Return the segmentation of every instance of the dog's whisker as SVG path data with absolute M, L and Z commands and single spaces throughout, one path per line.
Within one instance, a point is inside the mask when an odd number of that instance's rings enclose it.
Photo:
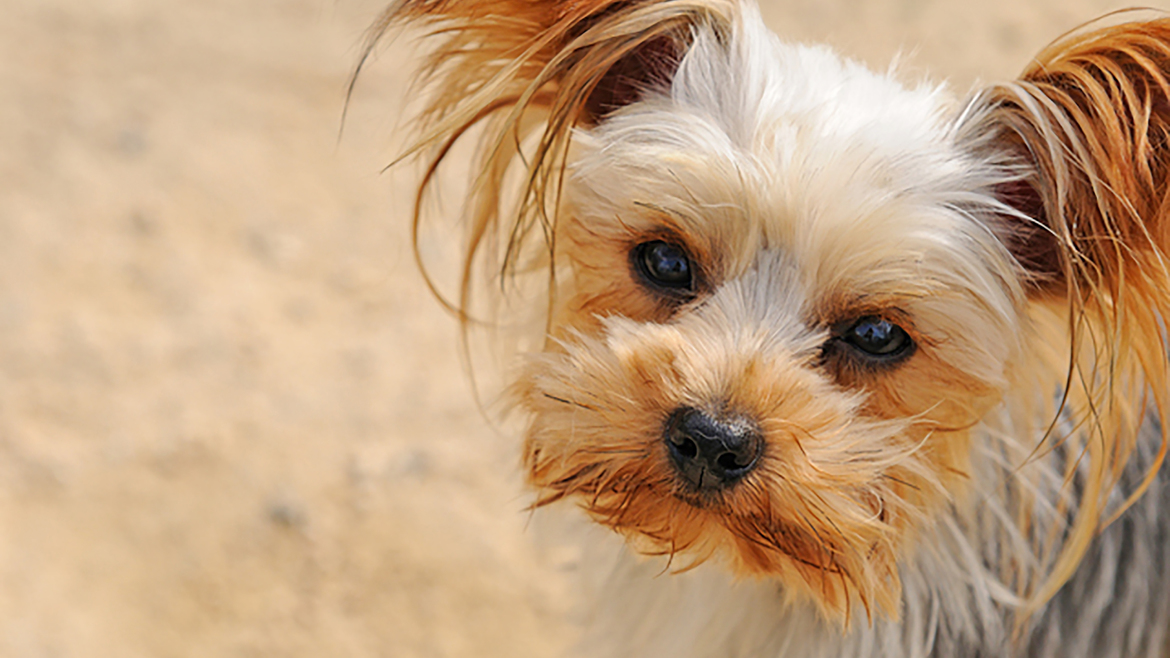
M 573 406 L 596 412 L 597 409 L 576 401 L 574 401 L 544 393 L 543 396 L 548 399 L 567 405 Z

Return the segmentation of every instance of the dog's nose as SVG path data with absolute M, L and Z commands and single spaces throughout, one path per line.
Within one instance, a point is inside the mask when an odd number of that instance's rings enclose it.
M 742 417 L 715 417 L 697 409 L 684 407 L 675 411 L 666 422 L 665 441 L 670 458 L 679 475 L 689 484 L 699 490 L 711 491 L 734 484 L 755 467 L 763 450 L 763 440 L 754 424 Z

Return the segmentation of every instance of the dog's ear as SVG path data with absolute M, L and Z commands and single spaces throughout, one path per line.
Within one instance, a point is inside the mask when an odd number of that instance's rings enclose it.
M 468 233 L 460 300 L 444 303 L 466 320 L 475 260 L 480 260 L 506 276 L 521 261 L 551 262 L 565 160 L 574 127 L 595 125 L 614 112 L 668 85 L 700 25 L 722 34 L 729 32 L 735 0 L 400 0 L 384 13 L 371 31 L 366 57 L 387 31 L 402 26 L 424 26 L 437 44 L 420 70 L 418 87 L 428 100 L 420 115 L 420 133 L 408 153 L 430 152 L 430 163 L 418 191 L 414 220 L 416 252 L 422 200 L 443 161 L 459 138 L 479 127 L 480 157 L 473 167 L 473 184 L 467 205 Z M 510 197 L 508 171 L 521 169 L 520 188 Z M 547 254 L 530 251 L 542 241 Z
M 1170 18 L 1118 26 L 1062 39 L 1040 53 L 1018 81 L 993 87 L 979 99 L 993 109 L 984 119 L 1024 167 L 1022 179 L 999 187 L 1000 198 L 1027 219 L 1008 230 L 1008 245 L 1022 265 L 1034 274 L 1038 293 L 1073 288 L 1086 296 L 1101 292 L 1116 299 L 1122 288 L 1164 288 L 1167 264 L 1163 257 L 1170 243 Z
M 1052 595 L 1069 576 L 1100 527 L 1117 516 L 1102 513 L 1133 450 L 1146 413 L 1155 410 L 1162 418 L 1163 449 L 1149 475 L 1158 470 L 1165 452 L 1170 396 L 1166 340 L 1170 305 L 1170 18 L 1110 27 L 1063 38 L 1040 53 L 1019 80 L 989 88 L 976 97 L 968 114 L 971 132 L 1006 174 L 994 188 L 1002 209 L 999 231 L 1024 272 L 1031 300 L 1067 310 L 1067 326 L 1056 329 L 1072 337 L 1064 412 L 1071 415 L 1081 437 L 1068 448 L 1084 450 L 1084 459 L 1070 459 L 1070 469 L 1087 468 L 1091 472 L 1049 579 L 1033 588 L 1033 609 Z M 1151 481 L 1149 477 L 1131 492 L 1131 503 Z

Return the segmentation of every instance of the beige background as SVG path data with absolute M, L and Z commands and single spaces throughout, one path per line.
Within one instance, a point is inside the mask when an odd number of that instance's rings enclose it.
M 454 324 L 425 293 L 405 242 L 411 168 L 378 173 L 403 143 L 398 130 L 412 43 L 404 38 L 385 50 L 361 80 L 343 139 L 337 140 L 344 89 L 364 29 L 382 4 L 376 0 L 0 0 L 0 656 L 56 658 L 166 656 L 551 656 L 572 639 L 572 557 L 536 548 L 527 530 L 512 438 L 489 429 L 476 410 L 459 363 Z M 883 69 L 898 51 L 908 52 L 907 76 L 951 77 L 957 88 L 1014 74 L 1050 37 L 1119 5 L 1109 0 L 763 0 L 768 21 L 785 37 L 824 40 Z

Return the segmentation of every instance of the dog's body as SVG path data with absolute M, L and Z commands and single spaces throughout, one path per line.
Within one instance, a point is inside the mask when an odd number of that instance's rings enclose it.
M 464 292 L 455 307 L 466 321 L 479 261 L 494 263 L 509 278 L 541 269 L 549 273 L 547 343 L 516 378 L 512 396 L 531 417 L 524 462 L 540 505 L 570 497 L 599 523 L 620 533 L 630 547 L 603 591 L 586 646 L 603 656 L 1165 656 L 1170 616 L 1170 477 L 1163 467 L 1169 394 L 1165 323 L 1170 304 L 1170 132 L 1170 20 L 1116 27 L 1056 44 L 1017 82 L 990 88 L 961 104 L 934 86 L 909 88 L 821 49 L 783 44 L 768 32 L 751 4 L 724 0 L 405 0 L 390 10 L 376 32 L 406 19 L 435 23 L 446 39 L 426 70 L 436 87 L 419 147 L 436 149 L 419 198 L 455 141 L 481 125 L 483 149 L 470 195 Z

